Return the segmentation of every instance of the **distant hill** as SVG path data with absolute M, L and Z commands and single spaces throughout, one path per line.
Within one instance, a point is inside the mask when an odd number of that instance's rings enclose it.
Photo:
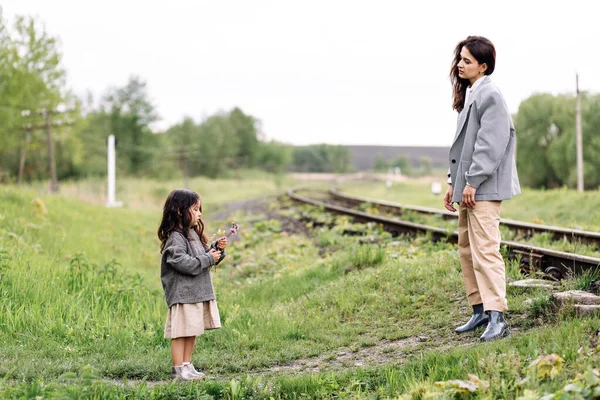
M 410 160 L 413 167 L 419 166 L 419 159 L 425 156 L 431 159 L 433 168 L 448 166 L 448 159 L 449 147 L 415 147 L 393 146 L 350 145 L 345 147 L 349 149 L 351 156 L 353 170 L 362 171 L 373 169 L 376 156 L 380 153 L 386 160 L 391 161 L 399 157 L 406 157 Z

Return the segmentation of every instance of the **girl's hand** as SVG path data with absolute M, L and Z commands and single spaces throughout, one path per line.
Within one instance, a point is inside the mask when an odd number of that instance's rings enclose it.
M 227 244 L 227 237 L 223 236 L 217 242 L 217 247 L 222 250 L 223 250 L 226 248 Z
M 214 249 L 210 249 L 210 251 L 209 251 L 212 255 L 214 259 L 215 263 L 218 262 L 221 256 L 221 251 L 216 250 Z

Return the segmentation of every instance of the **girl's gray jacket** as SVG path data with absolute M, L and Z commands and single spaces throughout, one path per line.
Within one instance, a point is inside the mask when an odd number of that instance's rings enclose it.
M 173 231 L 170 235 L 165 244 L 161 260 L 161 280 L 168 307 L 178 303 L 185 304 L 215 300 L 214 290 L 210 273 L 210 267 L 215 265 L 214 257 L 208 252 L 212 246 L 204 247 L 195 231 L 189 230 L 189 241 L 181 231 Z

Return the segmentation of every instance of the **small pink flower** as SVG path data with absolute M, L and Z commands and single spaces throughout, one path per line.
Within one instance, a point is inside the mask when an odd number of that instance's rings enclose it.
M 231 235 L 236 235 L 239 230 L 239 225 L 240 224 L 233 222 L 229 232 L 226 236 L 228 237 Z

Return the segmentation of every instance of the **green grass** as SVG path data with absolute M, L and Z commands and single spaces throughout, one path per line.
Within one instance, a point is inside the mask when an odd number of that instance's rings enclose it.
M 160 284 L 158 242 L 154 235 L 160 216 L 155 209 L 109 209 L 60 196 L 40 195 L 38 191 L 1 187 L 0 194 L 0 397 L 9 398 L 266 398 L 396 397 L 439 398 L 442 390 L 448 397 L 453 389 L 434 385 L 436 381 L 465 380 L 472 373 L 491 384 L 488 392 L 477 391 L 470 397 L 513 398 L 530 390 L 538 394 L 560 390 L 579 373 L 598 365 L 599 355 L 592 350 L 600 323 L 598 319 L 576 319 L 568 312 L 552 315 L 545 289 L 509 288 L 510 325 L 518 331 L 506 340 L 479 345 L 477 335 L 455 336 L 452 328 L 469 316 L 456 248 L 446 243 L 432 243 L 428 237 L 394 239 L 374 226 L 358 226 L 343 217 L 327 217 L 328 227 L 317 228 L 312 237 L 283 233 L 283 223 L 272 218 L 275 214 L 319 216 L 318 208 L 299 208 L 286 201 L 274 201 L 269 211 L 239 210 L 234 215 L 243 227 L 239 238 L 231 246 L 228 258 L 213 274 L 223 328 L 200 336 L 193 361 L 213 379 L 203 383 L 169 383 L 170 343 L 162 337 L 166 309 Z M 557 378 L 539 378 L 530 364 L 537 356 L 555 353 L 566 361 Z M 214 182 L 224 190 L 216 198 L 255 196 L 256 182 Z M 359 236 L 342 236 L 342 231 L 363 232 L 379 239 L 378 245 L 359 244 Z M 583 287 L 596 277 L 592 274 L 564 284 L 566 288 Z M 510 262 L 507 269 L 510 278 L 519 278 L 518 263 Z M 207 211 L 209 233 L 227 222 L 213 220 Z

